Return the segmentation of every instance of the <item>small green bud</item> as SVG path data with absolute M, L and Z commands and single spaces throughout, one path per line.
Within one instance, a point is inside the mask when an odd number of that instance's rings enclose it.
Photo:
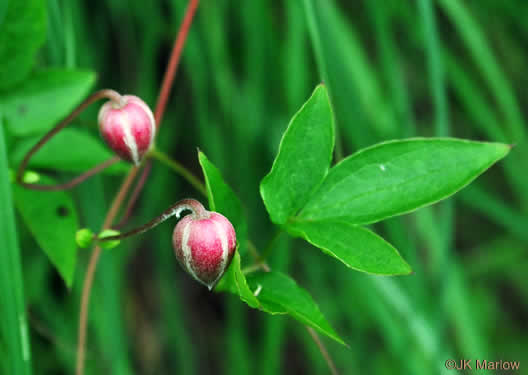
M 100 241 L 107 237 L 115 236 L 120 234 L 120 232 L 116 230 L 110 229 L 104 229 L 97 237 L 99 240 L 99 244 L 102 248 L 107 249 L 111 249 L 119 245 L 120 244 L 120 240 L 116 240 Z
M 93 232 L 90 229 L 84 228 L 79 230 L 76 233 L 75 238 L 77 245 L 81 248 L 86 248 L 90 246 L 92 244 L 94 236 Z
M 40 179 L 40 175 L 37 173 L 32 171 L 28 171 L 24 173 L 23 180 L 24 183 L 31 184 L 38 182 Z

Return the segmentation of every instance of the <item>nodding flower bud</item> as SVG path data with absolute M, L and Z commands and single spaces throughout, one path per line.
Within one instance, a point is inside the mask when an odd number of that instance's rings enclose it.
M 202 210 L 193 210 L 193 214 L 185 216 L 176 226 L 173 233 L 173 244 L 176 256 L 182 267 L 192 276 L 211 290 L 220 279 L 232 260 L 236 247 L 236 236 L 234 228 L 227 218 L 218 213 L 205 210 L 202 205 Z
M 105 103 L 99 111 L 98 120 L 101 135 L 109 146 L 123 159 L 132 162 L 136 165 L 139 165 L 145 153 L 152 147 L 156 130 L 155 120 L 151 110 L 141 99 L 135 96 L 127 95 L 123 95 L 119 102 L 112 100 Z

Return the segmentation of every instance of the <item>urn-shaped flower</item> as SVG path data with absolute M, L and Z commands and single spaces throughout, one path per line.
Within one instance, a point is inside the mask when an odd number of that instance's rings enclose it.
M 205 211 L 205 215 L 201 216 L 191 215 L 185 216 L 176 226 L 173 233 L 173 245 L 175 250 L 175 254 L 182 267 L 192 276 L 211 290 L 221 278 L 231 261 L 236 248 L 236 236 L 234 228 L 227 218 L 218 213 L 214 212 Z
M 112 100 L 104 104 L 99 111 L 98 120 L 100 132 L 107 144 L 111 148 L 123 159 L 132 162 L 137 165 L 140 163 L 145 153 L 152 147 L 156 130 L 155 120 L 151 110 L 146 103 L 136 96 L 124 95 L 119 102 Z

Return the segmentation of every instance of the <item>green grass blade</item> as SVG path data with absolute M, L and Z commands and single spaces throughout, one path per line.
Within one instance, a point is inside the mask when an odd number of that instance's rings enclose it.
M 524 241 L 528 242 L 528 233 L 526 230 L 528 227 L 528 216 L 524 215 L 508 206 L 500 199 L 487 192 L 477 185 L 472 185 L 467 188 L 467 190 L 462 192 L 458 197 L 463 203 L 471 207 L 485 215 L 497 225 L 504 228 L 504 230 Z
M 263 332 L 260 342 L 258 373 L 262 375 L 272 375 L 281 373 L 281 363 L 283 358 L 288 358 L 286 352 L 284 351 L 286 335 L 286 327 L 287 319 L 279 316 L 270 316 L 267 314 L 262 314 L 258 317 L 261 318 L 260 322 Z M 291 240 L 285 235 L 281 235 L 272 245 L 277 248 L 273 252 L 274 257 L 270 258 L 271 266 L 274 270 L 282 272 L 287 272 L 292 255 Z
M 58 0 L 48 0 L 47 3 L 48 27 L 46 47 L 48 51 L 48 58 L 50 63 L 57 66 L 63 65 L 64 59 L 63 42 L 64 38 L 61 11 Z
M 310 82 L 311 78 L 310 71 L 310 67 L 305 63 L 309 57 L 306 28 L 306 22 L 304 17 L 301 3 L 297 1 L 289 1 L 285 3 L 288 22 L 282 54 L 283 54 L 283 76 L 285 95 L 287 102 L 287 111 L 290 112 L 301 106 L 305 99 L 305 97 L 310 90 Z
M 432 0 L 420 0 L 418 3 L 421 15 L 424 25 L 425 43 L 432 96 L 435 113 L 435 135 L 438 137 L 445 137 L 450 135 L 448 112 L 448 105 L 444 69 L 444 65 L 441 52 L 433 5 Z M 443 267 L 446 261 L 446 253 L 451 245 L 453 234 L 453 228 L 454 206 L 452 201 L 445 201 L 440 206 L 440 214 L 439 218 L 440 222 L 442 235 L 445 243 L 443 247 L 443 260 L 439 267 Z
M 21 263 L 17 238 L 17 234 L 8 167 L 3 127 L 2 125 L 0 129 L 0 325 L 2 336 L 6 346 L 8 374 L 19 375 L 31 375 L 31 358 L 25 307 L 22 277 Z
M 440 42 L 438 37 L 432 0 L 421 0 L 417 3 L 419 4 L 420 12 L 424 25 L 425 45 L 431 89 L 435 111 L 435 134 L 439 137 L 444 137 L 449 135 L 448 108 L 444 75 L 444 70 L 440 47 Z
M 335 153 L 337 161 L 343 157 L 340 139 L 341 134 L 357 148 L 371 143 L 373 137 L 371 129 L 367 127 L 358 132 L 358 120 L 363 120 L 363 109 L 359 103 L 362 97 L 360 93 L 372 94 L 373 89 L 371 72 L 366 69 L 364 54 L 357 40 L 346 32 L 339 32 L 336 28 L 338 23 L 344 29 L 343 20 L 339 19 L 334 5 L 330 1 L 320 2 L 309 0 L 303 1 L 308 30 L 311 38 L 311 42 L 314 52 L 320 79 L 322 79 L 329 88 L 329 92 L 335 111 L 335 118 L 336 148 Z M 350 95 L 350 86 L 355 84 L 362 88 L 355 91 L 353 96 Z M 361 77 L 358 82 L 355 82 L 357 77 Z
M 365 4 L 372 20 L 378 53 L 381 61 L 382 74 L 386 76 L 386 80 L 389 84 L 390 95 L 394 108 L 394 116 L 393 120 L 400 125 L 399 134 L 405 137 L 416 136 L 416 127 L 408 86 L 408 82 L 406 82 L 403 66 L 404 61 L 399 53 L 399 46 L 396 45 L 391 20 L 391 14 L 388 8 L 372 1 L 367 1 Z
M 508 124 L 511 141 L 521 141 L 525 136 L 526 132 L 523 126 L 523 121 L 519 106 L 511 87 L 486 40 L 482 30 L 472 17 L 462 1 L 454 0 L 441 0 L 439 3 L 455 25 L 462 38 L 465 42 L 475 62 L 489 86 L 504 114 Z

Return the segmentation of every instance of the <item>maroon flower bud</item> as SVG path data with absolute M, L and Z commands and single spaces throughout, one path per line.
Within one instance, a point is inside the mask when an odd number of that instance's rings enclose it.
M 234 228 L 227 218 L 218 213 L 205 210 L 198 202 L 192 201 L 199 204 L 202 208 L 190 207 L 194 214 L 185 216 L 176 226 L 173 233 L 173 244 L 176 256 L 182 267 L 192 276 L 211 290 L 221 278 L 231 261 L 236 248 L 236 236 Z
M 109 101 L 103 105 L 99 112 L 98 121 L 101 135 L 105 140 L 109 147 L 113 149 L 122 159 L 132 162 L 137 165 L 141 162 L 142 158 L 147 151 L 152 147 L 156 130 L 155 120 L 151 110 L 141 99 L 135 96 L 126 95 L 121 97 L 120 102 L 113 101 Z

